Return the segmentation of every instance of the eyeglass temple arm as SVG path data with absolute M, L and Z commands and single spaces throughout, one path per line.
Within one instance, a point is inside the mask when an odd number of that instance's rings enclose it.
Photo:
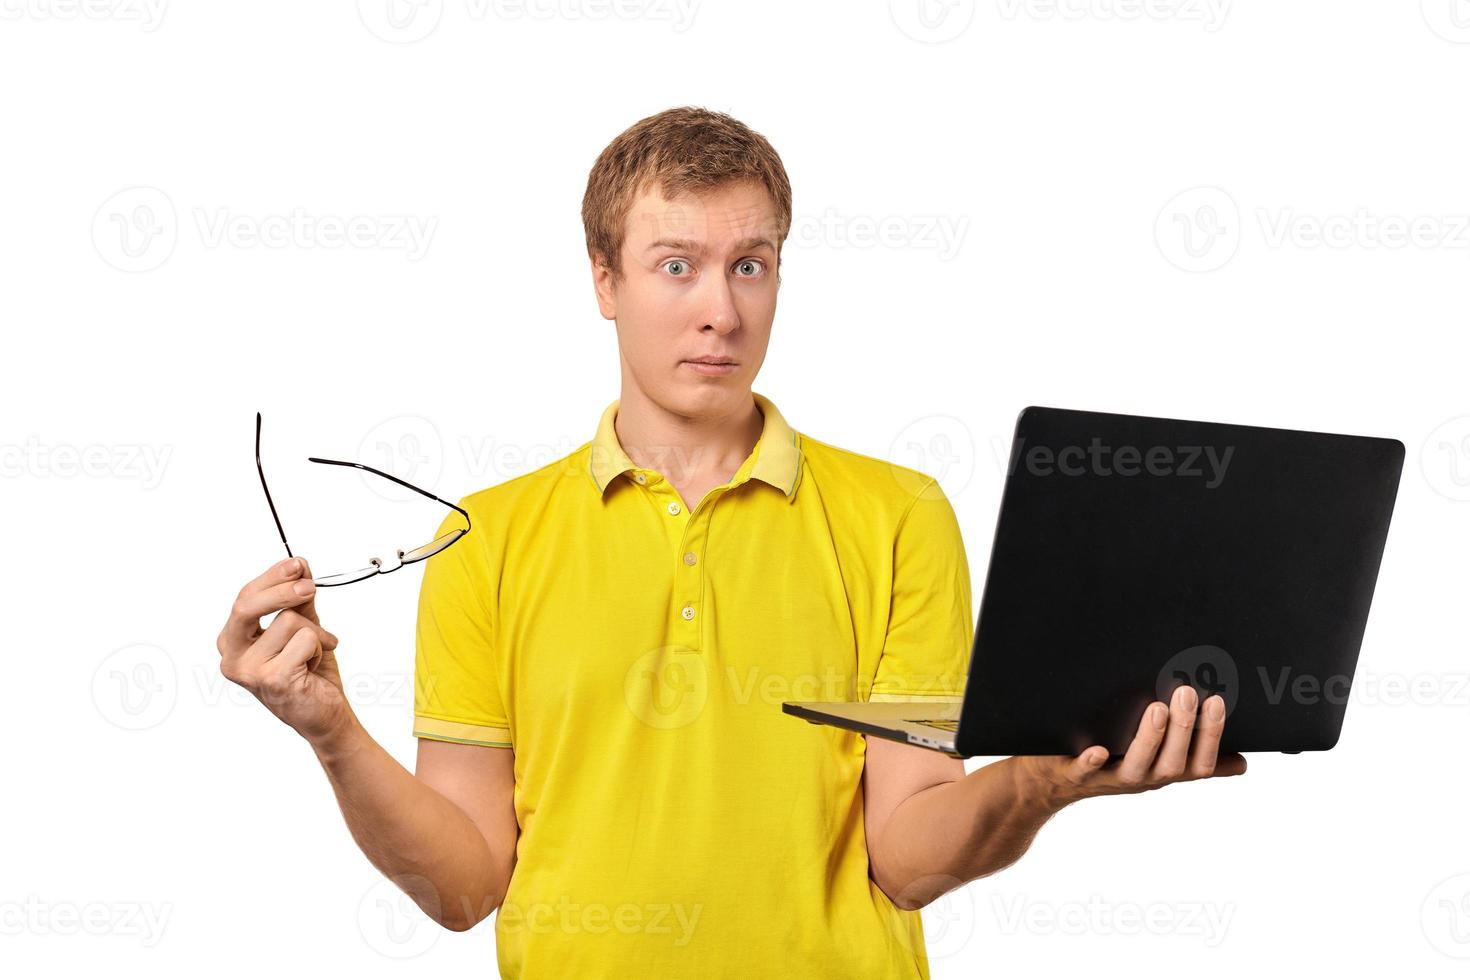
M 308 457 L 309 461 L 314 463 L 358 468 L 389 480 L 421 495 L 432 499 L 449 507 L 465 517 L 467 526 L 466 530 L 470 530 L 470 518 L 468 513 L 460 507 L 431 493 L 390 474 L 364 464 L 355 462 L 334 460 L 315 457 Z
M 259 478 L 279 534 L 290 558 L 294 556 L 280 521 L 264 476 L 260 455 L 260 444 L 262 417 L 257 411 L 257 427 L 256 432 L 255 455 Z

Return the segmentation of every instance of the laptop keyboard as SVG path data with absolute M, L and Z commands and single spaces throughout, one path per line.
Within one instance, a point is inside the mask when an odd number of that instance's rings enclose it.
M 957 732 L 958 721 L 953 719 L 905 719 L 911 723 L 920 724 L 950 732 Z

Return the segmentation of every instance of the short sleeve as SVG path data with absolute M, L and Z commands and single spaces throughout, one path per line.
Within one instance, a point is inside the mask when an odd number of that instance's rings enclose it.
M 512 741 L 500 690 L 493 639 L 493 582 L 487 550 L 474 530 L 443 551 L 425 560 L 417 614 L 414 701 L 414 736 L 467 744 L 511 747 Z M 439 527 L 438 536 L 463 526 L 463 518 L 452 512 Z
M 870 694 L 869 701 L 933 699 L 950 700 L 962 698 L 974 636 L 969 567 L 956 514 L 936 480 L 930 479 L 911 503 L 899 523 L 894 542 L 892 591 L 888 626 Z

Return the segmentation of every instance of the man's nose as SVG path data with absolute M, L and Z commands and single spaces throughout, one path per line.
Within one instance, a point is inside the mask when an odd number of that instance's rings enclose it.
M 708 277 L 704 283 L 701 298 L 703 316 L 707 327 L 711 327 L 721 334 L 727 333 L 739 327 L 739 317 L 729 284 L 723 276 Z

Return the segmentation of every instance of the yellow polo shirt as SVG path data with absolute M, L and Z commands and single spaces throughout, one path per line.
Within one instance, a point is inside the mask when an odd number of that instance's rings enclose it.
M 501 976 L 518 980 L 711 980 L 927 978 L 920 913 L 899 910 L 869 877 L 861 795 L 866 737 L 783 714 L 781 701 L 961 696 L 973 635 L 969 569 L 954 511 L 934 480 L 920 472 L 818 442 L 793 430 L 768 398 L 752 393 L 764 421 L 759 441 L 729 482 L 687 502 L 658 471 L 636 467 L 616 440 L 616 400 L 603 413 L 594 439 L 557 462 L 465 498 L 474 528 L 464 540 L 426 562 L 419 605 L 415 683 L 415 735 L 428 738 L 513 749 L 519 858 L 494 928 Z

